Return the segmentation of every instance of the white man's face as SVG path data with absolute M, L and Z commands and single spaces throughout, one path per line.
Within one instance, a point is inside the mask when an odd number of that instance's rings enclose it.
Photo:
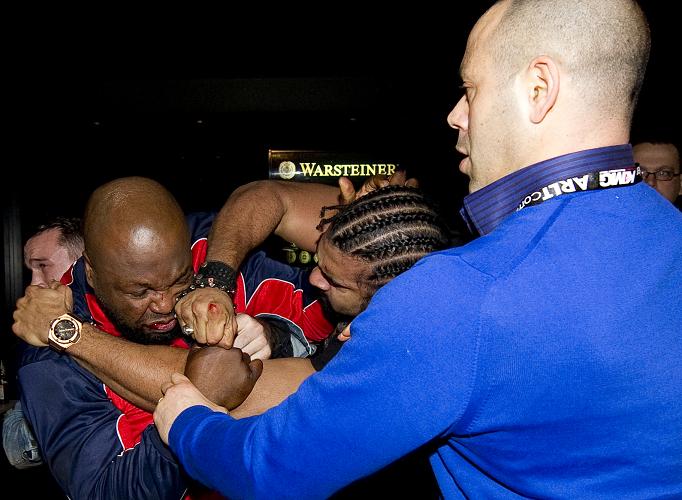
M 50 282 L 54 280 L 58 281 L 69 268 L 74 261 L 69 254 L 68 250 L 60 244 L 59 239 L 61 233 L 59 229 L 50 229 L 30 238 L 26 243 L 24 249 L 24 261 L 27 268 L 31 270 L 32 275 L 31 284 L 46 287 Z
M 482 17 L 471 32 L 461 67 L 464 94 L 450 113 L 447 120 L 450 126 L 458 130 L 457 150 L 466 157 L 459 164 L 460 170 L 470 178 L 469 191 L 475 192 L 508 174 L 511 166 L 509 157 L 510 143 L 514 141 L 513 135 L 516 128 L 513 121 L 515 117 L 513 91 L 510 81 L 496 71 L 486 50 L 487 39 L 501 12 L 499 3 Z
M 646 176 L 645 181 L 669 201 L 674 202 L 679 195 L 682 194 L 680 171 L 680 161 L 678 149 L 673 144 L 665 143 L 655 144 L 646 142 L 638 144 L 633 147 L 633 153 L 635 161 L 639 164 L 641 169 L 652 174 Z M 657 180 L 654 173 L 659 171 L 670 171 L 673 175 L 671 180 Z

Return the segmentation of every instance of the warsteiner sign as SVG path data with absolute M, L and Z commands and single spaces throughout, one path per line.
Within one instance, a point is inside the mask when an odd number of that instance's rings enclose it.
M 398 161 L 394 158 L 386 158 L 379 155 L 342 152 L 299 150 L 278 150 L 270 149 L 268 153 L 269 178 L 274 179 L 301 182 L 316 182 L 338 186 L 338 178 L 344 176 L 351 179 L 356 188 L 359 188 L 366 179 L 375 175 L 391 175 L 401 169 Z M 290 243 L 283 249 L 283 256 L 282 260 L 292 265 L 309 268 L 316 265 L 314 256 Z
M 336 185 L 340 176 L 349 177 L 356 184 L 360 184 L 368 177 L 376 175 L 393 175 L 396 170 L 400 170 L 400 165 L 395 159 L 388 161 L 384 158 L 378 158 L 368 155 L 322 151 L 284 150 L 269 150 L 269 179 L 289 180 L 303 182 L 318 182 Z

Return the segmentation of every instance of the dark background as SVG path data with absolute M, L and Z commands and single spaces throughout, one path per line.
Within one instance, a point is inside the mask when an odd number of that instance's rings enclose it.
M 205 10 L 150 12 L 125 11 L 57 12 L 53 21 L 48 13 L 24 35 L 24 48 L 9 81 L 16 89 L 5 98 L 17 117 L 8 116 L 9 147 L 14 153 L 5 168 L 19 174 L 20 182 L 13 182 L 11 196 L 18 199 L 25 235 L 49 214 L 79 213 L 92 188 L 111 178 L 132 174 L 151 176 L 166 184 L 187 210 L 218 208 L 236 185 L 267 176 L 267 149 L 326 149 L 376 153 L 396 157 L 442 204 L 453 220 L 468 183 L 457 170 L 456 133 L 444 123 L 448 112 L 460 97 L 458 67 L 470 27 L 490 2 L 458 3 L 456 10 L 393 10 L 371 14 L 354 9 L 292 12 L 290 7 L 264 11 L 224 12 Z M 679 65 L 676 35 L 677 19 L 659 2 L 645 2 L 653 33 L 652 61 L 635 122 L 646 128 L 667 126 L 679 131 L 677 121 L 680 99 L 671 71 Z
M 348 5 L 255 7 L 251 11 L 213 10 L 209 5 L 145 12 L 139 7 L 42 7 L 6 18 L 15 29 L 6 46 L 3 143 L 6 151 L 2 176 L 4 286 L 1 333 L 4 346 L 11 343 L 11 311 L 26 282 L 21 269 L 22 243 L 40 222 L 54 215 L 80 215 L 90 191 L 105 181 L 125 175 L 151 176 L 170 188 L 186 210 L 218 209 L 233 189 L 246 182 L 267 177 L 267 149 L 318 149 L 363 152 L 396 158 L 442 206 L 454 227 L 460 224 L 456 214 L 468 184 L 457 168 L 456 134 L 444 120 L 460 96 L 458 70 L 468 31 L 490 2 L 457 2 L 454 7 L 391 8 L 372 13 Z M 678 18 L 671 13 L 668 2 L 643 2 L 652 28 L 653 44 L 649 70 L 635 119 L 635 135 L 652 130 L 679 139 L 680 98 L 678 80 L 671 75 L 679 70 Z

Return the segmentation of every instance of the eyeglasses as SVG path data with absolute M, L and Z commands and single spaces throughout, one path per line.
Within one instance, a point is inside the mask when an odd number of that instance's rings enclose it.
M 635 163 L 635 166 L 640 168 L 640 172 L 643 180 L 647 179 L 649 175 L 653 175 L 657 181 L 671 181 L 675 177 L 680 175 L 680 172 L 676 173 L 671 170 L 662 169 L 655 171 L 647 171 L 640 163 Z

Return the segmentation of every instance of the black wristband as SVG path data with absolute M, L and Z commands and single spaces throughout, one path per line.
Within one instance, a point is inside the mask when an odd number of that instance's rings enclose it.
M 178 295 L 176 302 L 189 293 L 199 288 L 215 288 L 225 292 L 232 298 L 236 290 L 236 284 L 237 272 L 227 264 L 219 261 L 207 261 L 199 267 L 198 271 L 194 276 L 192 284 Z

